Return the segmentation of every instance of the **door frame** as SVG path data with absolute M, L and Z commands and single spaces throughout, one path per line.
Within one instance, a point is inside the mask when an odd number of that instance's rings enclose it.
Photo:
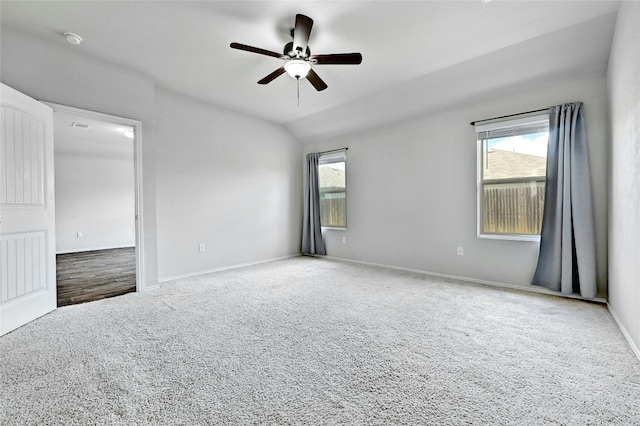
M 115 124 L 134 128 L 134 137 L 133 141 L 134 149 L 134 175 L 135 197 L 135 243 L 136 265 L 136 293 L 145 289 L 144 246 L 144 225 L 143 192 L 142 159 L 142 123 L 138 120 L 121 117 L 55 103 L 40 100 L 40 102 L 51 107 L 54 111 L 54 130 L 55 128 L 55 112 L 60 111 L 74 114 Z

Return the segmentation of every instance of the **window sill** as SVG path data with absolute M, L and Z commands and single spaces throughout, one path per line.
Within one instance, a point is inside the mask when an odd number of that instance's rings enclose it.
M 522 241 L 535 242 L 540 243 L 540 235 L 529 235 L 507 234 L 478 234 L 476 238 L 483 239 L 501 240 L 516 241 Z
M 335 230 L 346 231 L 347 229 L 346 227 L 330 226 L 322 226 L 321 229 L 324 230 Z

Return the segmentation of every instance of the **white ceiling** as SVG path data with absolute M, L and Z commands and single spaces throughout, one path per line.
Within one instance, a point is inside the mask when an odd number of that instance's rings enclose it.
M 480 0 L 466 1 L 211 1 L 15 2 L 3 0 L 0 4 L 2 25 L 57 41 L 62 46 L 130 68 L 153 77 L 157 85 L 219 106 L 286 125 L 302 141 L 370 126 L 416 114 L 495 91 L 560 74 L 575 72 L 605 72 L 618 5 L 618 1 L 492 1 L 484 6 Z M 304 80 L 300 86 L 300 107 L 296 101 L 296 82 L 285 74 L 264 87 L 255 83 L 281 65 L 279 59 L 231 49 L 229 43 L 237 42 L 279 52 L 288 40 L 296 12 L 306 14 L 315 20 L 309 44 L 313 54 L 362 52 L 364 62 L 357 66 L 326 65 L 313 67 L 329 86 L 324 92 L 317 92 Z M 77 33 L 85 39 L 79 47 L 68 44 L 60 34 L 65 31 Z
M 74 155 L 93 156 L 104 158 L 114 158 L 133 162 L 134 154 L 133 139 L 124 136 L 123 132 L 134 128 L 114 123 L 99 119 L 59 110 L 54 108 L 54 130 L 55 152 Z M 89 126 L 86 128 L 72 126 L 73 122 Z

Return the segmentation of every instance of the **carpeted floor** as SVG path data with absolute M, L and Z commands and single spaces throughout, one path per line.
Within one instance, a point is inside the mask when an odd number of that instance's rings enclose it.
M 411 273 L 314 258 L 296 258 L 164 284 L 160 289 L 60 309 L 0 339 L 0 423 L 4 425 L 84 425 L 93 424 L 134 425 L 282 424 L 499 425 L 640 425 L 640 365 L 604 306 L 561 298 L 449 281 Z

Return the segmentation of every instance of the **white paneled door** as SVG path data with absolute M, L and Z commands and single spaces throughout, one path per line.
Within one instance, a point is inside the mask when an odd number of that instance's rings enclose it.
M 56 305 L 55 232 L 53 134 L 53 112 L 51 108 L 1 83 L 0 92 L 0 282 L 0 335 L 5 334 L 55 309 Z

